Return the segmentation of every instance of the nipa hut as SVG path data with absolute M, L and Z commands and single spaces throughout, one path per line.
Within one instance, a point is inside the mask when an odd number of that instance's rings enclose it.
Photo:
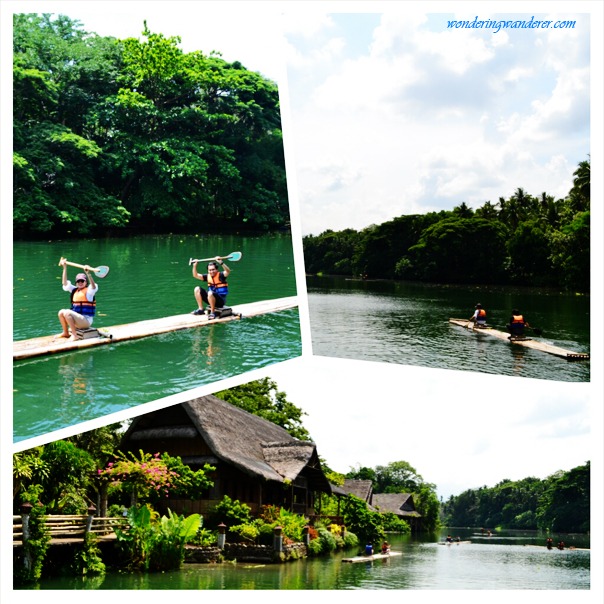
M 382 513 L 393 513 L 408 522 L 413 532 L 420 528 L 421 519 L 421 515 L 416 509 L 412 494 L 406 493 L 384 493 L 378 494 L 373 492 L 372 480 L 366 480 L 346 479 L 343 484 L 342 488 L 345 493 L 354 495 L 367 503 L 368 509 Z
M 135 419 L 123 438 L 121 448 L 125 451 L 165 452 L 179 457 L 195 471 L 209 464 L 217 468 L 211 475 L 214 484 L 199 501 L 169 499 L 165 505 L 175 512 L 205 514 L 226 495 L 247 504 L 255 515 L 263 505 L 275 505 L 299 514 L 312 515 L 315 495 L 320 492 L 331 493 L 330 485 L 323 472 L 314 443 L 296 440 L 284 429 L 258 416 L 251 414 L 216 397 L 208 395 L 174 406 L 155 411 Z

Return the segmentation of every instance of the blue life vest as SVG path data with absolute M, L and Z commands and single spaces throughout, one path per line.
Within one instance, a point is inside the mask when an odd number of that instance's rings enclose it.
M 96 304 L 96 300 L 94 296 L 92 303 L 87 298 L 87 293 L 88 287 L 80 289 L 74 289 L 71 293 L 71 302 L 72 304 L 71 309 L 80 314 L 86 316 L 95 316 Z
M 216 272 L 213 277 L 209 274 L 206 275 L 206 280 L 208 284 L 209 289 L 214 293 L 224 298 L 228 293 L 228 285 L 225 276 L 223 272 Z

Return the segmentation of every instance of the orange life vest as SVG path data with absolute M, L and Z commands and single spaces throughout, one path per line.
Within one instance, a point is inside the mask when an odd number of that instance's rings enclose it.
M 221 272 L 217 271 L 212 275 L 208 273 L 206 276 L 206 280 L 211 291 L 223 297 L 228 294 L 228 285 L 226 280 L 226 276 Z
M 85 316 L 94 316 L 96 308 L 96 301 L 94 297 L 91 303 L 87 298 L 87 293 L 88 287 L 80 289 L 74 289 L 71 294 L 72 310 Z

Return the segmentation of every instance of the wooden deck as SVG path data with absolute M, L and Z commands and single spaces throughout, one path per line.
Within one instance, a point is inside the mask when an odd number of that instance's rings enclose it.
M 510 339 L 510 334 L 490 327 L 483 328 L 475 327 L 473 323 L 465 319 L 458 319 L 450 318 L 449 323 L 465 328 L 470 329 L 475 333 L 494 337 L 508 342 L 512 344 L 542 351 L 567 360 L 585 360 L 589 359 L 589 353 L 580 353 L 567 350 L 542 341 L 530 338 L 522 339 Z
M 184 314 L 120 325 L 109 327 L 98 327 L 100 337 L 96 337 L 74 341 L 69 341 L 56 335 L 48 336 L 13 342 L 13 361 L 30 358 L 79 350 L 92 347 L 137 339 L 190 328 L 199 327 L 236 320 L 241 318 L 276 312 L 297 307 L 297 297 L 290 297 L 244 304 L 232 307 L 234 314 L 226 317 L 209 320 L 207 315 L 198 316 L 190 314 Z

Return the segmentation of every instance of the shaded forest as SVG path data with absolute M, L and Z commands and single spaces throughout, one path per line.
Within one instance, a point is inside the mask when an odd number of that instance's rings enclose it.
M 62 15 L 18 14 L 14 16 L 13 58 L 14 130 L 13 164 L 14 186 L 13 212 L 14 234 L 16 238 L 59 237 L 106 234 L 245 230 L 268 231 L 289 227 L 289 214 L 277 84 L 237 62 L 226 62 L 214 51 L 208 56 L 198 51 L 186 53 L 179 48 L 180 38 L 150 32 L 145 22 L 141 40 L 104 37 L 83 30 L 79 22 Z
M 495 486 L 468 490 L 456 496 L 451 496 L 443 506 L 444 519 L 447 525 L 459 527 L 463 526 L 493 528 L 498 527 L 509 529 L 538 529 L 555 532 L 574 532 L 587 533 L 590 529 L 590 461 L 568 471 L 560 471 L 542 480 L 531 477 L 517 481 L 503 480 Z
M 326 231 L 318 235 L 306 235 L 303 240 L 306 271 L 310 274 L 325 274 L 374 279 L 395 279 L 436 283 L 506 284 L 558 287 L 582 293 L 590 292 L 590 160 L 581 161 L 574 173 L 573 187 L 564 199 L 557 199 L 546 193 L 534 197 L 520 187 L 508 199 L 501 197 L 495 205 L 488 201 L 475 210 L 462 203 L 450 211 L 431 212 L 419 215 L 403 215 L 387 222 L 360 230 Z

